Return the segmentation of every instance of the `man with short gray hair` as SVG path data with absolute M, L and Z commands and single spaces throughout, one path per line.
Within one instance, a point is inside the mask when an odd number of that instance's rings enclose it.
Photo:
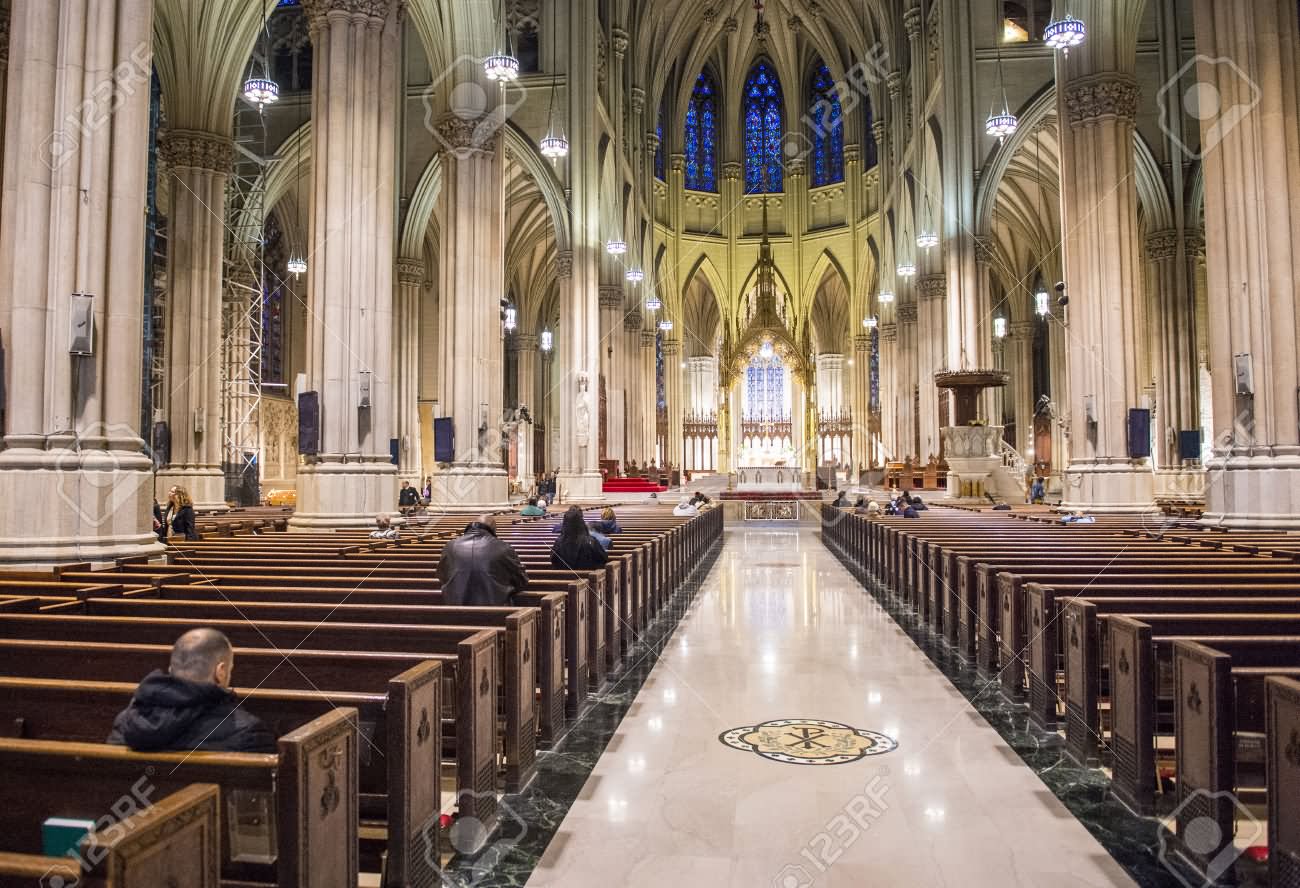
M 174 643 L 168 671 L 156 670 L 145 677 L 136 690 L 129 705 L 115 719 L 108 743 L 127 746 L 138 752 L 182 751 L 276 752 L 275 736 L 259 719 L 239 707 L 235 694 L 230 690 L 234 653 L 231 643 L 223 633 L 211 628 L 198 628 L 187 632 Z

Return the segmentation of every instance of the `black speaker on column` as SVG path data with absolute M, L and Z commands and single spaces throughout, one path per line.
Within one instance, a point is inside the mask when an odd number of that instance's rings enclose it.
M 436 462 L 443 463 L 450 463 L 455 461 L 454 421 L 451 417 L 434 418 L 434 457 Z
M 1139 408 L 1131 408 L 1128 413 L 1128 455 L 1129 459 L 1149 458 L 1151 454 L 1151 441 L 1150 437 L 1151 419 L 1151 410 Z
M 390 441 L 390 457 L 393 465 L 399 465 L 400 461 L 400 441 L 396 438 L 392 438 Z
M 1179 460 L 1184 461 L 1199 461 L 1202 456 L 1202 433 L 1200 429 L 1179 430 Z
M 320 446 L 320 410 L 319 393 L 314 391 L 301 392 L 298 398 L 298 452 L 303 455 L 315 456 L 319 454 Z

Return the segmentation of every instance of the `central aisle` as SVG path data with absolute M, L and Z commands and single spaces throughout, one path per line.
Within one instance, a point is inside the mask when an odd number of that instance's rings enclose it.
M 823 546 L 813 530 L 741 530 L 729 530 L 718 561 L 527 884 L 560 888 L 768 888 L 896 886 L 1132 886 L 1126 874 Z M 835 765 L 786 764 L 723 745 L 718 736 L 734 728 L 783 719 L 830 721 L 886 735 L 899 743 L 895 750 Z M 805 728 L 801 735 L 770 728 L 768 736 L 784 744 L 826 746 Z

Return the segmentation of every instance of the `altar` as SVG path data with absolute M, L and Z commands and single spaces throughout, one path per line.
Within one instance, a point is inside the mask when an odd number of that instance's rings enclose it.
M 805 489 L 804 475 L 798 466 L 743 466 L 738 468 L 735 474 L 734 490 L 738 492 L 764 492 L 797 491 Z

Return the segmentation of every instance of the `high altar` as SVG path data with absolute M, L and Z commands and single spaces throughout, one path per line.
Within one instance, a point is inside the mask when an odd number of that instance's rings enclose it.
M 807 327 L 798 342 L 779 309 L 774 267 L 765 224 L 750 318 L 740 337 L 724 347 L 719 376 L 719 469 L 729 474 L 730 488 L 736 492 L 770 493 L 803 491 L 815 488 L 817 425 L 815 370 L 808 356 L 813 351 Z

